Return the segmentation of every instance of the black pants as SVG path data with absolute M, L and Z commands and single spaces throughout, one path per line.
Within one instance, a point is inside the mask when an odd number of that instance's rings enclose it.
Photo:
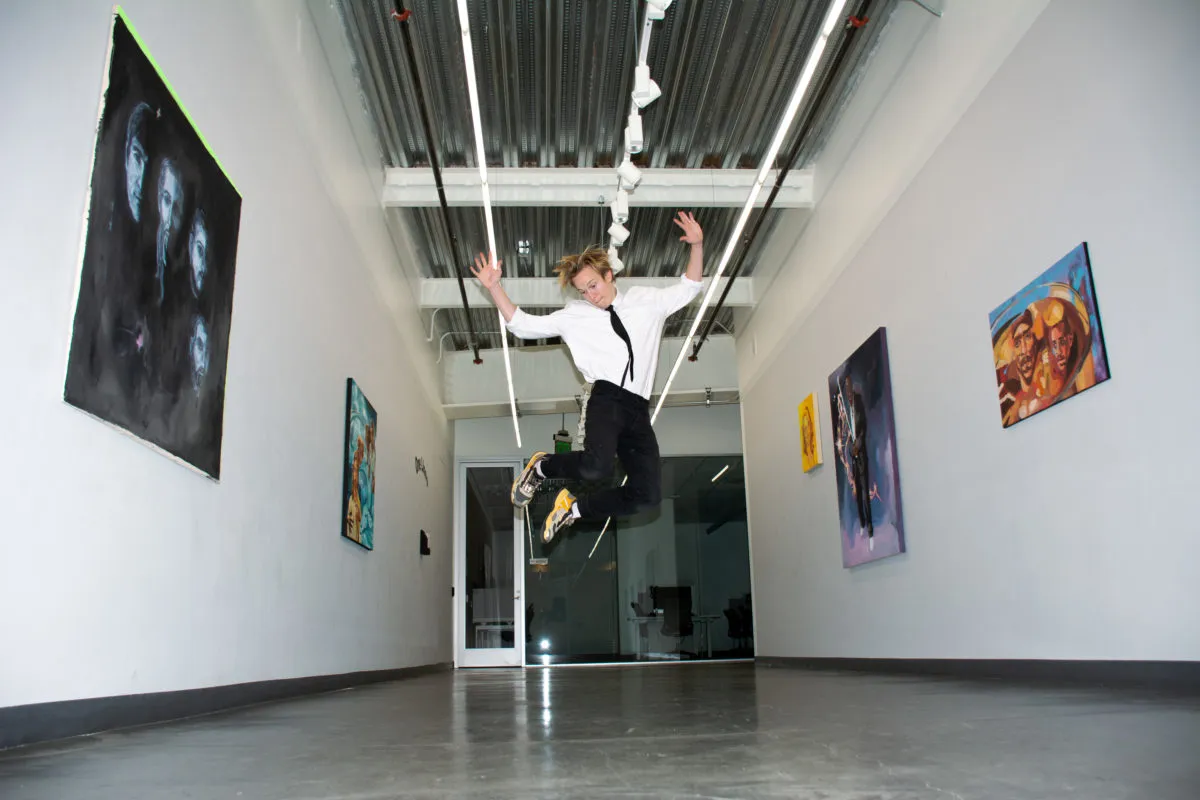
M 550 455 L 542 464 L 543 474 L 549 478 L 595 481 L 613 475 L 613 455 L 619 458 L 628 478 L 624 486 L 615 486 L 576 498 L 581 517 L 627 516 L 645 508 L 656 506 L 661 502 L 661 471 L 659 447 L 650 421 L 649 400 L 606 381 L 596 381 L 586 407 L 584 450 Z

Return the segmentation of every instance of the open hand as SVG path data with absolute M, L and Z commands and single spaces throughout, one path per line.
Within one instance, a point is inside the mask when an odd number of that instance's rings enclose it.
M 502 276 L 502 272 L 500 268 L 501 263 L 498 259 L 491 264 L 482 252 L 475 259 L 475 267 L 472 267 L 472 272 L 480 282 L 484 288 L 489 290 L 498 284 Z
M 691 245 L 698 245 L 702 243 L 703 239 L 703 232 L 699 224 L 690 212 L 679 212 L 677 216 L 673 221 L 684 231 L 684 235 L 680 237 L 680 240 Z

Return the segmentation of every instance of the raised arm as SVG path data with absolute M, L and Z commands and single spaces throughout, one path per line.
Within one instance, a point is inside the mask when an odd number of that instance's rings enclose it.
M 503 316 L 506 322 L 510 322 L 517 309 L 516 305 L 509 298 L 501 285 L 502 272 L 500 268 L 501 262 L 497 260 L 489 264 L 483 253 L 481 253 L 475 257 L 475 267 L 472 268 L 472 272 L 482 285 L 490 294 L 495 304 Z
M 690 255 L 685 274 L 691 281 L 700 282 L 703 274 L 703 233 L 701 227 L 690 212 L 680 212 L 674 221 L 685 233 L 679 238 L 690 245 Z
M 558 312 L 547 315 L 531 315 L 526 313 L 513 303 L 501 285 L 502 273 L 499 260 L 491 264 L 481 252 L 476 258 L 472 272 L 491 296 L 493 301 L 503 316 L 508 330 L 519 338 L 526 339 L 546 338 L 560 335 L 558 327 Z
M 679 212 L 674 221 L 683 231 L 680 240 L 690 245 L 690 253 L 687 267 L 678 284 L 657 289 L 660 307 L 664 314 L 671 314 L 687 305 L 700 293 L 703 274 L 703 233 L 699 224 L 690 212 Z

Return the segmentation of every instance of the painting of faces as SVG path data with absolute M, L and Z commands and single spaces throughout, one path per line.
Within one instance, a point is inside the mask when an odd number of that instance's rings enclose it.
M 350 377 L 347 381 L 346 431 L 343 473 L 343 518 L 342 535 L 369 550 L 374 548 L 376 437 L 378 422 L 377 413 L 354 380 Z
M 219 479 L 225 379 L 241 199 L 134 36 L 122 13 L 113 16 L 110 64 L 97 133 L 80 276 L 64 392 L 66 402 L 151 444 L 215 479 Z
M 1087 243 L 1081 243 L 1046 271 L 993 311 L 990 318 L 1001 421 L 1006 428 L 1108 379 L 1109 371 L 1092 278 Z
M 896 442 L 896 433 L 886 333 L 886 328 L 878 328 L 829 378 L 834 456 L 839 504 L 840 535 L 844 567 L 851 567 L 905 552 L 905 543 Z

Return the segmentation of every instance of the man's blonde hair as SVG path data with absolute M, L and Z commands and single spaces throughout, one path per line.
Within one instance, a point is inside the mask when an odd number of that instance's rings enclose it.
M 573 287 L 573 280 L 580 272 L 589 267 L 595 270 L 603 280 L 612 270 L 606 250 L 594 245 L 577 254 L 565 256 L 559 260 L 554 270 L 558 275 L 561 288 Z

